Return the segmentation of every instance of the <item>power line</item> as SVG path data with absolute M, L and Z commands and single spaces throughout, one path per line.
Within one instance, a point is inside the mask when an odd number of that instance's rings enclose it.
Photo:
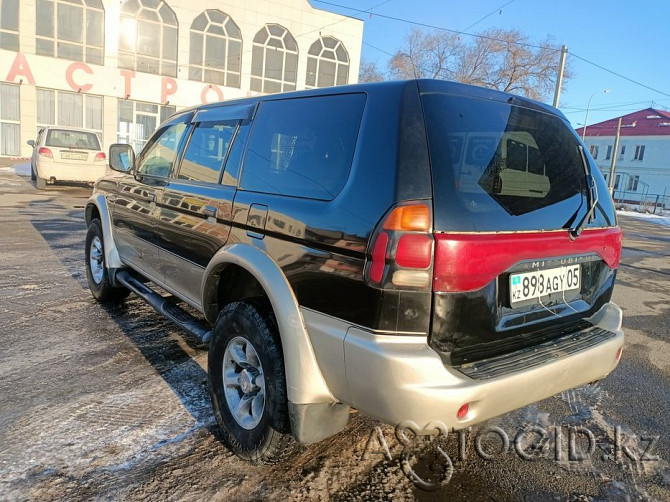
M 408 24 L 422 27 L 461 35 L 507 43 L 514 45 L 546 50 L 546 49 L 553 50 L 557 52 L 562 49 L 549 46 L 543 46 L 520 42 L 508 41 L 484 35 L 470 33 L 463 31 L 455 30 L 442 27 L 378 13 L 375 13 L 375 16 Z M 670 94 L 659 90 L 623 75 L 587 59 L 572 52 L 568 52 L 569 55 L 625 80 L 670 98 Z M 367 13 L 367 11 L 324 0 L 314 0 L 314 1 L 335 7 L 349 10 L 361 13 Z M 367 45 L 387 54 L 390 54 L 383 50 L 368 44 Z
M 470 29 L 489 17 L 497 12 L 501 12 L 503 8 L 509 5 L 515 1 L 516 0 L 510 0 L 510 1 L 492 11 L 488 14 L 484 16 L 471 25 L 464 29 L 464 31 L 466 31 Z
M 670 97 L 670 94 L 664 92 L 641 83 L 641 82 L 632 79 L 614 71 L 600 65 L 578 55 L 573 52 L 568 54 L 576 58 L 594 66 L 602 70 L 619 77 L 630 82 L 640 86 L 668 97 Z
M 483 39 L 506 43 L 513 45 L 521 46 L 545 50 L 549 49 L 558 52 L 562 49 L 550 46 L 544 46 L 533 44 L 506 40 L 479 34 L 468 33 L 464 31 L 455 30 L 447 28 L 397 17 L 378 13 L 374 13 L 374 16 L 422 27 L 456 34 L 466 36 Z M 367 11 L 360 9 L 351 7 L 344 5 L 331 2 L 324 0 L 314 0 L 314 1 L 335 7 L 349 10 L 360 13 L 367 13 Z

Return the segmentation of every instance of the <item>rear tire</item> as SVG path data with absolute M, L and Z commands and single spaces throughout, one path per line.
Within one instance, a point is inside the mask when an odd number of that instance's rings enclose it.
M 85 250 L 86 262 L 86 273 L 88 285 L 94 297 L 100 303 L 120 301 L 129 295 L 130 291 L 126 288 L 120 287 L 113 287 L 109 278 L 109 273 L 105 262 L 103 232 L 100 220 L 96 218 L 90 222 L 86 238 Z
M 266 308 L 260 302 L 245 301 L 228 304 L 221 312 L 214 327 L 208 358 L 208 367 L 210 394 L 217 422 L 221 430 L 223 443 L 239 457 L 253 464 L 266 464 L 279 462 L 294 446 L 288 413 L 284 362 L 276 322 L 270 308 Z

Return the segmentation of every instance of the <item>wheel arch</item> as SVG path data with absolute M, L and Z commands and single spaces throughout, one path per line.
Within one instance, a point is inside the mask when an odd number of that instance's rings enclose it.
M 122 268 L 123 264 L 121 260 L 112 235 L 111 219 L 106 199 L 103 194 L 94 194 L 88 199 L 85 210 L 85 219 L 87 227 L 93 219 L 97 217 L 101 221 L 104 243 L 105 262 L 108 269 Z
M 201 293 L 203 309 L 208 322 L 215 322 L 219 310 L 222 306 L 219 302 L 219 280 L 228 267 L 239 267 L 254 278 L 271 304 L 277 321 L 284 359 L 288 399 L 292 404 L 333 403 L 338 402 L 331 393 L 321 372 L 295 295 L 286 277 L 276 262 L 264 252 L 247 244 L 236 243 L 225 247 L 218 251 L 209 264 L 205 272 Z

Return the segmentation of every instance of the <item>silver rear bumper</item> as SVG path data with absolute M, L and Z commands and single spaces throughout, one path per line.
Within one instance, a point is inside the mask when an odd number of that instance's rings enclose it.
M 519 352 L 484 362 L 489 364 L 489 373 L 483 379 L 481 373 L 475 379 L 456 369 L 444 365 L 438 355 L 428 345 L 425 337 L 411 336 L 378 335 L 355 327 L 349 329 L 344 342 L 347 380 L 353 405 L 363 412 L 392 425 L 412 420 L 421 428 L 431 422 L 440 422 L 449 428 L 460 429 L 549 397 L 568 389 L 603 378 L 618 365 L 617 353 L 625 341 L 621 326 L 621 310 L 614 303 L 608 303 L 590 319 L 595 326 L 579 334 L 573 334 L 568 337 L 535 349 L 535 354 Z M 465 403 L 469 403 L 469 413 L 461 421 L 457 417 L 457 411 Z

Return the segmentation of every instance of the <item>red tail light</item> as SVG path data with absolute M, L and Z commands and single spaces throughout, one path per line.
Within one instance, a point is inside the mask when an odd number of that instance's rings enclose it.
M 567 231 L 502 234 L 435 234 L 436 245 L 433 281 L 433 290 L 443 292 L 466 292 L 481 289 L 503 272 L 518 262 L 535 258 L 554 257 L 593 253 L 598 254 L 611 269 L 618 268 L 622 242 L 622 231 L 618 228 L 585 230 L 577 240 L 571 241 Z
M 50 149 L 44 147 L 40 147 L 38 151 L 38 155 L 45 156 L 43 157 L 53 158 L 53 155 Z
M 106 155 L 104 152 L 101 152 L 97 153 L 94 159 L 94 161 L 105 161 L 106 159 Z
M 366 270 L 366 277 L 369 283 L 379 287 L 394 289 L 424 289 L 430 286 L 433 257 L 433 236 L 431 232 L 431 209 L 426 203 L 407 203 L 394 208 L 384 219 L 373 236 L 370 257 Z

